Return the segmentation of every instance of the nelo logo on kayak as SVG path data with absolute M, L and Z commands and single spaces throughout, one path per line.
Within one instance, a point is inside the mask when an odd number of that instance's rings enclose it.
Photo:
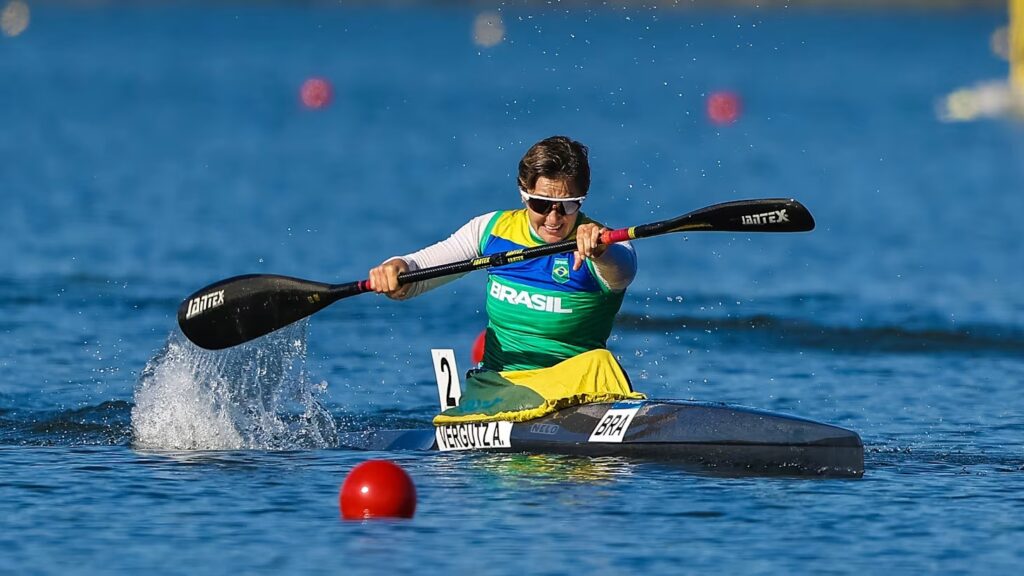
M 511 447 L 510 439 L 512 426 L 512 422 L 506 421 L 499 421 L 495 422 L 480 422 L 438 426 L 435 430 L 435 436 L 439 450 L 444 451 L 495 448 L 507 448 Z
M 497 300 L 507 302 L 513 305 L 525 306 L 533 310 L 562 314 L 568 314 L 574 311 L 570 308 L 562 308 L 562 298 L 543 294 L 531 294 L 525 290 L 519 291 L 511 287 L 492 281 L 489 295 Z
M 773 211 L 752 215 L 746 215 L 742 216 L 742 225 L 762 225 L 772 223 L 779 223 L 790 222 L 785 208 L 780 210 Z
M 192 299 L 189 303 L 185 318 L 189 319 L 213 308 L 223 305 L 225 301 L 224 296 L 224 289 L 218 291 L 209 293 Z
M 542 424 L 538 423 L 536 424 L 532 424 L 530 428 L 531 433 L 547 435 L 554 435 L 558 433 L 560 426 L 553 424 Z

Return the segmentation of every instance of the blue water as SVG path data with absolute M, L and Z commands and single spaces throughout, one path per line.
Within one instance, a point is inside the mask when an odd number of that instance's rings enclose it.
M 948 125 L 936 120 L 935 101 L 962 86 L 1005 76 L 1007 66 L 989 51 L 989 36 L 1006 18 L 998 12 L 837 13 L 799 10 L 503 9 L 505 40 L 490 49 L 473 44 L 474 10 L 452 7 L 410 9 L 262 6 L 31 6 L 31 24 L 21 36 L 0 38 L 0 538 L 0 573 L 347 573 L 370 572 L 593 573 L 1012 572 L 1024 561 L 1024 247 L 1024 125 L 1004 120 Z M 813 233 L 754 236 L 692 233 L 637 242 L 641 268 L 610 344 L 640 390 L 653 397 L 728 401 L 805 416 L 857 430 L 867 445 L 864 479 L 728 478 L 639 461 L 538 456 L 367 454 L 334 447 L 336 431 L 428 425 L 436 404 L 429 348 L 454 347 L 467 367 L 469 343 L 484 323 L 482 273 L 403 304 L 369 295 L 343 301 L 279 335 L 223 354 L 200 352 L 182 341 L 173 317 L 181 298 L 209 282 L 241 273 L 279 273 L 332 282 L 358 280 L 377 262 L 444 237 L 473 215 L 516 204 L 515 164 L 532 141 L 561 132 L 589 144 L 595 173 L 587 212 L 618 227 L 658 220 L 716 202 L 749 197 L 796 196 L 819 221 Z M 336 492 L 350 467 L 372 456 L 396 459 L 413 475 L 421 500 L 413 521 L 359 524 L 339 521 Z M 742 95 L 740 121 L 720 128 L 705 119 L 704 98 L 722 88 Z M 298 102 L 299 85 L 311 75 L 328 78 L 336 90 L 329 108 L 306 111 Z

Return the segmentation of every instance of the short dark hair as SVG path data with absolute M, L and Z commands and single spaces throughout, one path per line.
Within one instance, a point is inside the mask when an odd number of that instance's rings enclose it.
M 533 189 L 539 177 L 543 176 L 552 179 L 568 179 L 574 182 L 580 193 L 587 194 L 590 184 L 590 170 L 588 158 L 588 148 L 581 143 L 564 136 L 553 136 L 535 143 L 525 154 L 519 163 L 518 184 L 522 190 L 529 191 Z

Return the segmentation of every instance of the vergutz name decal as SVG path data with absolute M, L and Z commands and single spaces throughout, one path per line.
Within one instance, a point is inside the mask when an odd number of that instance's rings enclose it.
M 435 436 L 439 450 L 444 451 L 480 449 L 505 448 L 511 448 L 511 432 L 513 423 L 506 421 L 498 421 L 496 422 L 470 423 L 439 426 L 435 428 Z

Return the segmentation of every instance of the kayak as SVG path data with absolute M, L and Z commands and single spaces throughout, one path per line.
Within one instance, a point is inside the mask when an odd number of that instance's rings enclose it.
M 704 468 L 727 473 L 841 477 L 861 477 L 864 471 L 863 444 L 857 432 L 794 416 L 724 403 L 670 400 L 628 400 L 611 403 L 597 403 L 572 406 L 540 418 L 523 422 L 494 421 L 437 426 L 432 429 L 382 430 L 341 433 L 339 442 L 343 447 L 375 451 L 458 451 L 515 452 L 585 456 L 612 456 L 696 464 Z

